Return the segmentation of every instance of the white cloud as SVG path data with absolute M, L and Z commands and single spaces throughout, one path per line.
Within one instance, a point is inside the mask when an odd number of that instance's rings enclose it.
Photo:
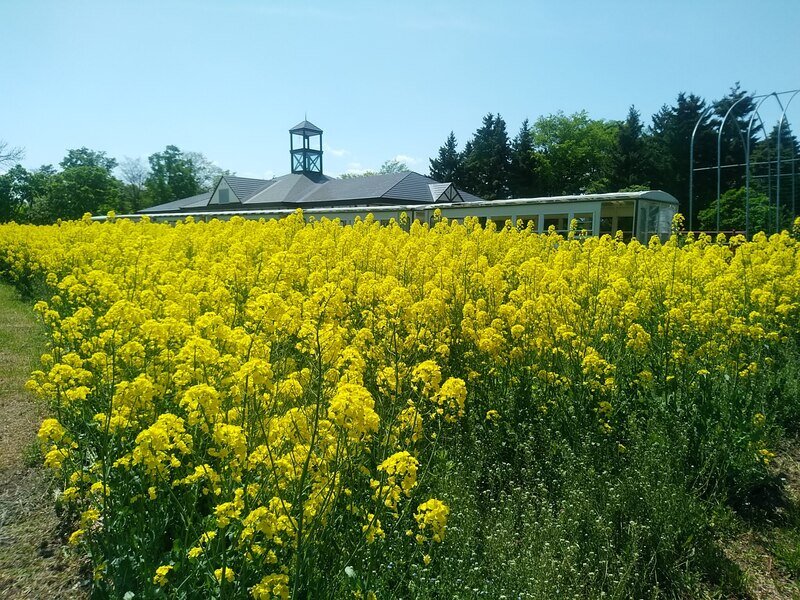
M 404 163 L 408 166 L 414 166 L 420 163 L 420 160 L 410 156 L 402 154 L 397 154 L 393 159 L 393 160 Z
M 323 148 L 324 152 L 328 153 L 334 157 L 341 158 L 350 155 L 350 151 L 343 149 L 337 149 L 330 146 L 324 143 Z
M 347 164 L 346 169 L 345 169 L 339 173 L 336 177 L 343 175 L 362 175 L 368 171 L 375 170 L 364 167 L 360 162 L 351 162 Z

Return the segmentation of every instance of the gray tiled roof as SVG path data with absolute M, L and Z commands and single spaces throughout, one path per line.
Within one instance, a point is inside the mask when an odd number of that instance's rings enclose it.
M 293 204 L 319 187 L 326 185 L 329 181 L 336 181 L 326 176 L 322 175 L 289 174 L 273 179 L 269 185 L 246 200 L 245 204 L 267 205 L 282 204 Z
M 406 171 L 402 172 L 347 179 L 334 179 L 321 174 L 289 174 L 269 180 L 225 177 L 232 189 L 238 186 L 243 195 L 250 193 L 240 204 L 232 205 L 231 209 L 245 205 L 248 209 L 344 206 L 411 204 L 427 204 L 437 200 L 432 195 L 432 188 L 445 190 L 447 186 L 421 174 Z M 208 193 L 150 208 L 145 212 L 169 212 L 212 208 L 207 204 L 212 194 Z M 460 195 L 465 202 L 481 201 L 482 199 L 459 190 Z M 219 210 L 220 205 L 214 205 L 214 209 Z
M 304 120 L 296 125 L 290 129 L 290 132 L 293 132 L 301 130 L 305 130 L 309 132 L 316 133 L 322 133 L 322 130 L 320 128 L 306 120 Z
M 306 197 L 295 200 L 300 206 L 342 205 L 347 203 L 355 204 L 370 200 L 374 201 L 385 198 L 392 189 L 409 174 L 408 172 L 361 177 L 349 179 L 334 179 L 316 189 Z
M 484 202 L 486 201 L 482 198 L 459 189 L 456 189 L 464 202 Z
M 201 194 L 187 198 L 180 199 L 169 202 L 163 204 L 142 209 L 137 212 L 144 213 L 155 213 L 174 212 L 178 211 L 182 208 L 187 208 L 200 202 L 207 203 L 211 196 L 211 192 L 206 192 Z
M 430 178 L 413 172 L 407 172 L 405 177 L 401 180 L 390 190 L 384 196 L 407 203 L 419 202 L 422 203 L 429 203 L 433 200 L 430 193 L 430 184 L 438 182 Z
M 273 180 L 269 180 L 231 176 L 225 176 L 224 178 L 239 200 L 243 202 L 272 183 Z
M 431 200 L 436 201 L 441 195 L 451 184 L 449 183 L 436 183 L 429 185 L 429 189 L 431 194 Z

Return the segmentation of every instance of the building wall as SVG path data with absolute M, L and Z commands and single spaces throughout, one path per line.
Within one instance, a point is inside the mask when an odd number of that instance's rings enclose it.
M 209 201 L 209 205 L 217 205 L 226 206 L 226 204 L 220 202 L 220 190 L 228 190 L 228 200 L 227 204 L 240 204 L 239 200 L 231 188 L 230 188 L 225 179 L 222 179 L 217 187 L 217 188 Z
M 524 227 L 532 220 L 534 231 L 545 233 L 552 224 L 559 233 L 566 234 L 573 219 L 579 219 L 578 230 L 585 230 L 591 235 L 613 234 L 618 230 L 622 230 L 626 240 L 635 235 L 641 242 L 646 242 L 654 235 L 658 235 L 664 239 L 669 236 L 671 220 L 678 207 L 670 203 L 639 200 L 593 201 L 537 202 L 494 205 L 490 203 L 477 206 L 468 203 L 438 207 L 443 217 L 460 221 L 467 217 L 477 217 L 483 223 L 492 220 L 500 230 L 508 220 L 515 227 L 521 220 Z M 427 205 L 427 207 L 399 206 L 346 207 L 325 209 L 309 209 L 304 212 L 307 220 L 338 219 L 344 224 L 352 224 L 356 218 L 364 218 L 371 213 L 375 220 L 385 224 L 394 219 L 399 222 L 404 211 L 410 223 L 416 220 L 425 223 L 432 223 L 437 206 Z M 294 211 L 284 210 L 230 211 L 234 214 L 216 213 L 194 213 L 192 218 L 204 220 L 218 219 L 227 220 L 235 216 L 254 219 L 283 218 Z M 158 220 L 181 221 L 188 215 L 177 213 L 154 218 Z

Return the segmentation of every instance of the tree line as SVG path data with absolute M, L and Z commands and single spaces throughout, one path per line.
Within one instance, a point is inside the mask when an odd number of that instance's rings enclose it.
M 79 219 L 86 213 L 104 214 L 110 211 L 129 213 L 151 206 L 199 194 L 211 190 L 220 177 L 231 173 L 216 166 L 202 154 L 197 152 L 185 152 L 169 144 L 164 150 L 150 155 L 146 164 L 143 160 L 126 158 L 119 162 L 104 152 L 86 148 L 70 149 L 57 167 L 48 164 L 29 171 L 18 163 L 0 176 L 0 221 L 51 223 L 59 219 Z M 3 144 L 0 148 L 0 165 L 21 159 L 23 150 Z
M 695 167 L 717 165 L 717 129 L 724 115 L 733 107 L 721 138 L 722 174 L 719 218 L 721 229 L 743 230 L 745 221 L 744 199 L 746 131 L 756 107 L 755 97 L 736 84 L 723 98 L 709 102 L 692 93 L 680 93 L 673 104 L 664 104 L 647 125 L 633 105 L 623 120 L 593 119 L 585 110 L 569 115 L 559 112 L 523 122 L 517 134 L 511 138 L 502 115 L 489 113 L 461 150 L 452 131 L 430 163 L 430 176 L 489 200 L 495 199 L 659 189 L 677 197 L 682 214 L 689 216 L 690 139 L 696 124 L 700 122 L 695 143 Z M 19 164 L 24 152 L 0 140 L 0 169 L 12 165 L 0 178 L 0 221 L 44 223 L 81 217 L 84 213 L 129 212 L 210 191 L 222 175 L 231 174 L 215 165 L 199 152 L 185 152 L 171 145 L 146 160 L 125 158 L 120 162 L 100 151 L 83 148 L 69 150 L 57 168 L 49 164 L 29 171 Z M 750 218 L 751 230 L 772 230 L 791 221 L 797 176 L 781 178 L 781 223 L 775 223 L 777 125 L 765 135 L 759 120 L 751 132 L 751 171 Z M 691 212 L 696 229 L 716 229 L 716 169 L 696 171 Z M 797 169 L 793 158 L 800 154 L 800 145 L 787 123 L 781 130 L 783 174 Z M 395 172 L 408 168 L 401 162 L 388 160 L 378 171 L 343 178 Z
M 440 181 L 452 182 L 458 187 L 486 199 L 518 198 L 658 189 L 668 192 L 679 200 L 681 213 L 689 216 L 690 139 L 696 124 L 700 121 L 695 143 L 695 167 L 715 166 L 717 158 L 717 129 L 725 114 L 733 107 L 721 136 L 722 189 L 720 228 L 740 230 L 744 229 L 745 136 L 756 105 L 754 95 L 742 89 L 737 82 L 723 98 L 709 102 L 692 93 L 679 93 L 674 104 L 664 104 L 647 126 L 636 107 L 631 106 L 624 120 L 592 119 L 585 110 L 568 116 L 562 112 L 539 117 L 531 124 L 527 119 L 513 138 L 509 136 L 506 123 L 500 114 L 487 114 L 479 127 L 461 150 L 452 131 L 430 163 L 430 176 Z M 760 121 L 755 120 L 751 133 L 751 229 L 774 229 L 774 215 L 770 211 L 776 194 L 775 157 L 777 125 L 764 137 Z M 695 171 L 692 209 L 695 225 L 708 230 L 716 228 L 716 169 Z M 781 178 L 782 216 L 780 225 L 785 227 L 792 215 L 792 175 Z M 785 159 L 799 155 L 800 145 L 785 122 L 781 132 L 782 153 Z M 790 174 L 794 164 L 792 160 L 782 160 L 783 174 Z

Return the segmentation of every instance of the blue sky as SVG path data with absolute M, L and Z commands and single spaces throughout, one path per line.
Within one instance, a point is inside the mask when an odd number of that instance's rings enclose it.
M 462 146 L 487 112 L 502 113 L 513 136 L 524 118 L 585 109 L 595 118 L 622 118 L 634 103 L 646 121 L 663 104 L 673 102 L 679 91 L 690 91 L 709 99 L 720 98 L 737 79 L 746 89 L 762 92 L 800 87 L 800 3 L 794 0 L 726 1 L 584 1 L 404 2 L 200 1 L 72 1 L 0 0 L 0 140 L 26 148 L 25 167 L 59 163 L 68 148 L 86 146 L 116 157 L 146 157 L 170 144 L 203 153 L 217 164 L 244 176 L 267 177 L 289 171 L 288 129 L 305 116 L 324 130 L 325 172 L 330 174 L 378 168 L 383 161 L 397 157 L 422 174 L 452 129 Z

